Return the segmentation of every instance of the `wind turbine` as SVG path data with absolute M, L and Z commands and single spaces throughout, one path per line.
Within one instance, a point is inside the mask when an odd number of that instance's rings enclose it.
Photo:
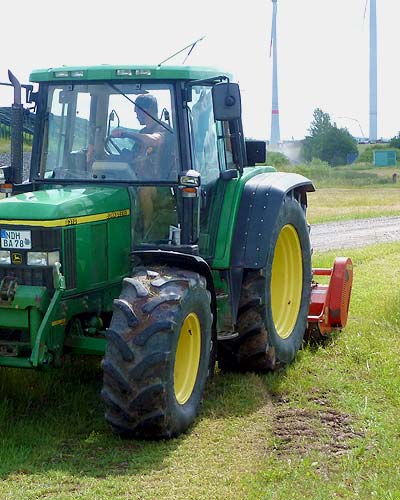
M 369 115 L 369 140 L 373 143 L 377 141 L 377 30 L 376 7 L 376 0 L 370 0 L 370 10 L 369 23 L 370 27 L 369 42 Z M 368 0 L 366 0 L 364 15 L 365 18 L 366 9 Z
M 277 61 L 277 35 L 276 30 L 277 8 L 277 0 L 272 0 L 273 5 L 272 26 L 271 31 L 270 54 L 272 50 L 273 62 L 272 87 L 272 101 L 271 126 L 270 145 L 277 146 L 281 142 L 280 137 L 279 109 L 278 96 L 278 84 Z

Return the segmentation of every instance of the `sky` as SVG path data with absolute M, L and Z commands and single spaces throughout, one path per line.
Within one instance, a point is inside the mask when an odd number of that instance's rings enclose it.
M 204 0 L 194 2 L 190 0 L 168 0 L 103 2 L 88 0 L 37 0 L 33 2 L 4 0 L 0 6 L 1 31 L 0 82 L 8 82 L 7 69 L 11 70 L 22 83 L 28 83 L 31 69 L 54 67 L 66 65 L 131 64 L 157 64 L 187 45 L 202 37 L 186 62 L 191 65 L 215 66 L 232 73 L 241 86 L 244 132 L 247 137 L 266 140 L 270 139 L 272 64 L 270 53 L 270 37 L 272 17 L 272 0 Z M 282 140 L 301 139 L 307 135 L 315 108 L 322 108 L 339 127 L 346 127 L 353 136 L 369 136 L 369 7 L 364 0 L 278 0 L 277 36 L 280 124 Z M 397 69 L 399 62 L 398 25 L 400 17 L 400 2 L 396 0 L 377 0 L 378 46 L 378 137 L 389 138 L 398 134 L 400 129 L 399 107 L 400 73 Z M 12 91 L 0 86 L 0 106 L 11 105 Z M 168 63 L 181 65 L 185 57 L 183 52 Z

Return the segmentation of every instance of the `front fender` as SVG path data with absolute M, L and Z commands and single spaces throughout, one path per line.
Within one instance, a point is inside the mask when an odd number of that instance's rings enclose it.
M 291 192 L 295 195 L 305 210 L 307 205 L 307 192 L 316 191 L 311 181 L 305 177 L 298 174 L 279 172 L 269 172 L 254 176 L 246 182 L 241 200 L 232 241 L 231 267 L 256 269 L 263 268 L 266 263 L 276 220 L 281 206 L 286 195 Z
M 216 307 L 216 296 L 213 277 L 208 263 L 202 258 L 196 255 L 182 253 L 178 251 L 171 251 L 158 249 L 154 250 L 137 250 L 131 253 L 135 259 L 137 264 L 143 264 L 145 267 L 152 264 L 160 264 L 179 267 L 199 273 L 206 278 L 208 291 L 211 293 L 211 305 L 213 316 L 214 316 L 213 327 L 215 330 L 215 323 L 217 310 Z

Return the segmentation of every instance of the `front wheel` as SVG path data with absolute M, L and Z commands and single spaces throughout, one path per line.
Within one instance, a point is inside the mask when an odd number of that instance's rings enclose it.
M 223 370 L 236 371 L 264 371 L 273 369 L 278 365 L 290 363 L 294 358 L 302 343 L 306 328 L 311 289 L 311 254 L 309 233 L 303 209 L 295 198 L 287 196 L 282 205 L 276 221 L 265 268 L 261 270 L 249 270 L 245 273 L 239 305 L 238 324 L 238 338 L 221 341 L 219 348 L 219 365 Z
M 198 414 L 204 388 L 209 373 L 214 369 L 212 351 L 212 330 L 211 297 L 206 287 L 206 280 L 197 273 L 174 268 L 163 267 L 155 269 L 136 272 L 134 276 L 124 280 L 121 296 L 115 302 L 114 313 L 107 335 L 107 347 L 103 362 L 104 380 L 102 395 L 106 408 L 105 416 L 115 433 L 123 436 L 150 439 L 171 438 L 187 430 Z

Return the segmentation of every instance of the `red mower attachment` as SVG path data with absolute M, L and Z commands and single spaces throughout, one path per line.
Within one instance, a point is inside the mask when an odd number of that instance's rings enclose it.
M 320 268 L 313 269 L 313 276 L 330 276 L 329 285 L 318 284 L 313 278 L 311 292 L 311 299 L 308 318 L 308 327 L 306 331 L 305 338 L 312 339 L 317 339 L 326 336 L 336 329 L 340 329 L 345 326 L 347 322 L 353 277 L 353 266 L 351 258 L 341 257 L 337 257 L 334 262 L 333 268 L 330 269 Z

